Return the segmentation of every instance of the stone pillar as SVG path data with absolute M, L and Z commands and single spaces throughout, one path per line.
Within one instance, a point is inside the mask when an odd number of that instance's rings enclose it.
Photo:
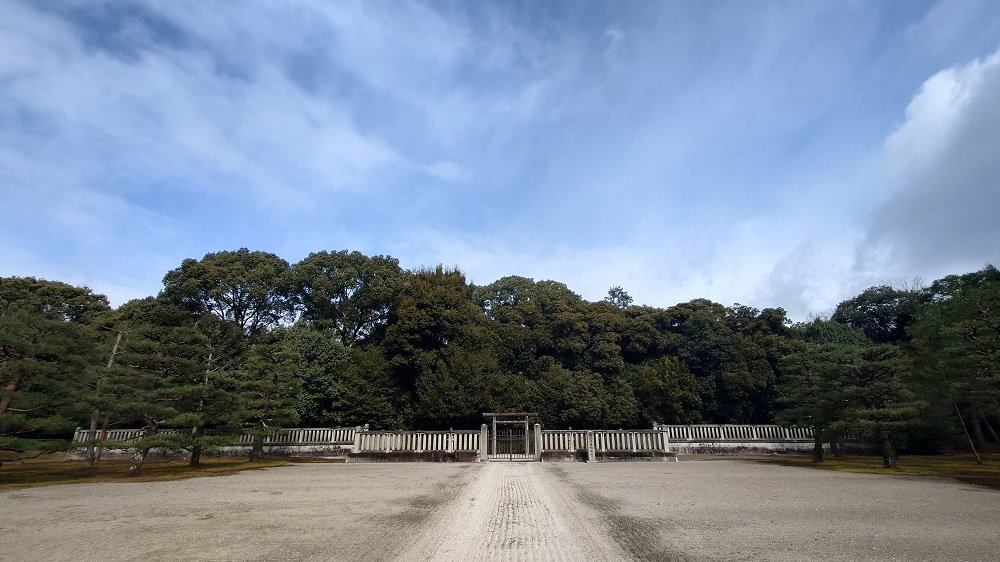
M 453 453 L 456 447 L 455 444 L 456 439 L 456 435 L 454 432 L 453 428 L 450 428 L 447 437 L 447 453 Z
M 534 453 L 534 460 L 540 462 L 542 459 L 542 430 L 540 424 L 536 423 L 534 426 L 534 444 L 535 448 Z
M 529 421 L 527 416 L 525 416 L 524 421 L 524 451 L 526 455 L 530 453 L 530 445 L 529 438 L 530 440 L 529 431 Z
M 669 433 L 665 429 L 661 428 L 661 445 L 663 453 L 670 453 L 669 440 Z M 668 457 L 664 457 L 664 460 L 667 461 L 672 460 Z
M 361 426 L 356 426 L 354 433 L 354 439 L 353 448 L 352 452 L 356 453 L 360 452 L 360 447 L 361 433 L 362 429 Z
M 479 461 L 488 461 L 488 426 L 484 422 L 481 426 L 479 445 Z
M 586 441 L 587 457 L 586 462 L 596 462 L 597 458 L 596 455 L 595 440 L 593 431 L 586 431 Z

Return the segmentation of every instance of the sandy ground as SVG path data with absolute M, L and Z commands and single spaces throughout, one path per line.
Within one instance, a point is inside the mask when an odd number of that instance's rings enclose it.
M 708 462 L 655 463 L 307 464 L 220 477 L 157 483 L 68 485 L 0 492 L 0 560 L 761 560 L 1000 560 L 1000 492 L 938 479 L 888 477 L 827 472 L 720 459 Z

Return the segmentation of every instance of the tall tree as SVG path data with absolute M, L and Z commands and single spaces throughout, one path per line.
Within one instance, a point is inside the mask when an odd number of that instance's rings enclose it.
M 813 343 L 806 346 L 800 351 L 786 355 L 781 361 L 781 377 L 777 390 L 779 402 L 785 407 L 774 416 L 777 422 L 788 425 L 813 428 L 814 441 L 812 461 L 819 464 L 824 461 L 823 443 L 838 439 L 831 429 L 843 419 L 846 400 L 839 386 L 841 360 L 836 357 L 844 347 L 833 344 L 822 345 Z
M 300 420 L 294 405 L 301 390 L 302 381 L 295 372 L 295 353 L 275 336 L 269 335 L 253 345 L 244 364 L 235 375 L 238 382 L 238 402 L 244 423 L 248 426 L 253 437 L 249 461 L 257 461 L 263 458 L 263 448 L 265 437 L 284 427 L 292 426 Z
M 359 252 L 314 252 L 293 267 L 296 295 L 303 309 L 303 318 L 317 327 L 332 330 L 343 345 L 349 347 L 383 330 L 388 323 L 391 309 L 397 301 L 404 277 L 396 259 L 380 255 L 369 257 Z
M 489 405 L 490 378 L 496 375 L 498 368 L 491 333 L 487 326 L 485 313 L 472 301 L 472 292 L 461 271 L 438 267 L 433 270 L 418 271 L 411 276 L 404 289 L 383 343 L 383 348 L 390 361 L 397 386 L 410 398 L 417 421 L 435 427 L 477 423 L 481 414 Z M 444 394 L 450 397 L 447 407 L 439 401 Z M 435 404 L 442 405 L 442 410 L 435 409 Z
M 0 279 L 0 403 L 0 450 L 22 450 L 27 447 L 58 447 L 64 440 L 44 442 L 26 440 L 27 437 L 58 437 L 72 430 L 83 411 L 79 402 L 86 391 L 95 366 L 99 363 L 97 335 L 89 324 L 93 317 L 107 310 L 107 300 L 85 288 L 74 287 L 60 282 L 15 277 Z
M 676 357 L 661 357 L 644 362 L 638 366 L 638 380 L 635 385 L 637 394 L 642 398 L 641 402 L 642 414 L 646 423 L 688 424 L 701 422 L 700 406 L 701 402 L 695 377 L 688 370 L 685 364 Z
M 905 431 L 917 424 L 926 404 L 916 398 L 906 383 L 905 377 L 908 366 L 898 347 L 882 344 L 873 346 L 854 348 L 842 363 L 838 385 L 849 401 L 841 423 L 844 427 L 865 433 L 880 444 L 884 467 L 895 468 L 898 457 L 900 441 Z
M 625 309 L 632 305 L 634 299 L 620 286 L 612 286 L 609 290 L 607 295 L 604 300 L 611 303 L 621 309 Z
M 916 320 L 912 326 L 913 342 L 921 372 L 921 381 L 927 397 L 939 413 L 959 411 L 971 422 L 973 434 L 981 446 L 986 444 L 984 425 L 996 440 L 995 431 L 989 419 L 1000 420 L 1000 272 L 992 265 L 977 272 L 950 276 L 936 281 L 927 289 L 922 304 L 917 308 Z
M 237 251 L 226 251 L 206 254 L 202 260 L 185 259 L 180 267 L 168 272 L 164 278 L 163 298 L 179 304 L 195 314 L 211 313 L 224 320 L 233 322 L 240 327 L 245 337 L 252 341 L 290 317 L 294 309 L 288 263 L 274 254 L 242 248 Z
M 343 346 L 341 342 L 326 330 L 319 330 L 300 323 L 292 327 L 278 331 L 278 336 L 294 353 L 295 371 L 302 380 L 302 386 L 296 401 L 296 409 L 302 423 L 308 427 L 329 426 L 340 426 L 344 424 L 344 372 L 349 366 L 352 359 L 350 349 Z
M 832 320 L 843 323 L 860 330 L 875 343 L 892 343 L 909 342 L 907 327 L 912 320 L 919 296 L 918 291 L 899 289 L 885 285 L 868 288 L 860 294 L 839 304 L 831 317 Z

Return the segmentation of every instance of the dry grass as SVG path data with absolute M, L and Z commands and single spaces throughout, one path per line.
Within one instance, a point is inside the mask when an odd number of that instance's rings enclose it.
M 904 476 L 929 476 L 947 478 L 985 486 L 1000 490 L 1000 454 L 982 455 L 983 464 L 979 465 L 971 454 L 953 454 L 930 456 L 904 456 L 899 459 L 896 469 L 887 469 L 882 466 L 881 456 L 857 456 L 829 457 L 822 463 L 812 463 L 810 457 L 806 455 L 784 456 L 775 458 L 757 459 L 762 462 L 827 470 L 834 470 L 847 472 Z
M 75 483 L 110 482 L 138 482 L 161 481 L 198 477 L 231 475 L 242 471 L 283 466 L 296 462 L 330 462 L 319 459 L 274 458 L 252 463 L 243 458 L 224 457 L 220 458 L 203 458 L 200 467 L 188 467 L 186 459 L 146 459 L 140 475 L 133 477 L 125 476 L 129 465 L 129 459 L 104 459 L 94 468 L 87 468 L 82 460 L 69 458 L 66 453 L 54 453 L 36 458 L 16 461 L 5 461 L 0 469 L 0 491 L 18 488 Z

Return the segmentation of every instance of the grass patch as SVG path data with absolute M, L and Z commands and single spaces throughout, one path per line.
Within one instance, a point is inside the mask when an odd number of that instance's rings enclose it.
M 948 478 L 989 487 L 1000 490 L 1000 453 L 982 455 L 983 464 L 979 465 L 972 454 L 952 454 L 929 456 L 909 455 L 900 457 L 896 469 L 883 468 L 880 456 L 857 456 L 829 457 L 822 463 L 812 463 L 809 455 L 799 455 L 757 459 L 761 462 L 826 470 L 832 470 L 857 473 L 905 476 L 927 476 Z
M 186 458 L 148 459 L 144 462 L 141 475 L 127 478 L 126 473 L 130 463 L 128 459 L 104 459 L 94 468 L 87 468 L 82 460 L 68 459 L 66 453 L 54 453 L 36 458 L 16 461 L 5 461 L 0 469 L 0 491 L 28 487 L 76 483 L 113 482 L 142 482 L 174 480 L 197 477 L 231 475 L 242 471 L 284 466 L 297 462 L 330 462 L 318 459 L 270 458 L 252 464 L 244 458 L 223 457 L 213 458 L 203 458 L 200 467 L 188 467 Z

